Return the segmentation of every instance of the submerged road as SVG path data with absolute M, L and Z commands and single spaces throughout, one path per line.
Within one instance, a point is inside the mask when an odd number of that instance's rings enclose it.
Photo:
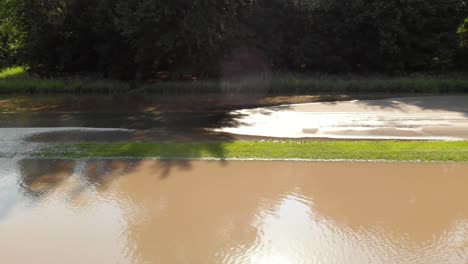
M 439 96 L 437 97 L 420 97 L 377 100 L 298 104 L 230 111 L 154 112 L 131 112 L 127 113 L 115 112 L 34 112 L 0 113 L 0 156 L 16 156 L 22 153 L 29 153 L 39 145 L 54 143 L 77 142 L 123 142 L 156 141 L 253 140 L 277 138 L 300 140 L 329 139 L 386 139 L 409 140 L 468 140 L 468 96 Z
M 230 114 L 236 116 L 235 121 L 238 125 L 234 127 L 222 127 L 213 131 L 242 135 L 285 138 L 320 138 L 343 139 L 386 139 L 409 140 L 468 140 L 468 96 L 435 96 L 433 97 L 419 97 L 378 100 L 360 100 L 341 102 L 296 104 L 234 111 Z

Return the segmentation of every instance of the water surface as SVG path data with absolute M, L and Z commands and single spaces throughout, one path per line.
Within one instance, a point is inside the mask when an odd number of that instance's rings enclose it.
M 0 253 L 3 263 L 456 263 L 468 263 L 468 164 L 444 163 L 415 164 L 411 163 L 329 163 L 295 162 L 122 161 L 112 160 L 79 161 L 27 160 L 2 159 L 0 163 Z

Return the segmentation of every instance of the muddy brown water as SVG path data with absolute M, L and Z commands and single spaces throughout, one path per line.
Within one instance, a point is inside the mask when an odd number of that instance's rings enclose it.
M 131 161 L 104 160 L 90 161 L 11 160 L 0 160 L 0 263 L 456 263 L 468 263 L 468 163 L 338 163 L 303 162 Z
M 339 140 L 468 140 L 468 105 L 466 96 L 435 96 L 403 98 L 382 100 L 358 100 L 343 102 L 306 103 L 311 102 L 331 100 L 328 96 L 304 96 L 252 97 L 253 102 L 245 101 L 246 95 L 230 95 L 182 97 L 148 95 L 147 97 L 135 96 L 124 97 L 114 96 L 42 96 L 36 97 L 24 96 L 16 97 L 12 96 L 0 97 L 0 131 L 0 144 L 11 141 L 4 136 L 12 129 L 23 130 L 19 133 L 24 135 L 23 142 L 111 142 L 148 141 L 239 140 L 275 139 L 314 140 L 330 139 Z M 48 131 L 26 133 L 25 129 L 48 127 Z M 109 129 L 106 131 L 90 131 L 89 128 Z M 335 99 L 350 99 L 354 97 L 340 97 Z M 301 104 L 277 104 L 292 102 Z M 259 107 L 266 105 L 277 105 L 268 107 Z

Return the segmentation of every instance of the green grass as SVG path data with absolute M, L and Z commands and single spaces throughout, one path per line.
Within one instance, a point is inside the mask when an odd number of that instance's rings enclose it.
M 299 142 L 287 141 L 283 142 L 275 141 L 236 141 L 229 142 L 165 143 L 139 143 L 117 144 L 65 144 L 43 150 L 35 154 L 36 157 L 51 158 L 150 158 L 173 159 L 193 159 L 204 158 L 227 159 L 280 159 L 331 160 L 398 161 L 447 161 L 464 162 L 468 161 L 468 141 L 454 142 L 442 142 L 366 141 L 349 142 L 345 141 L 313 141 Z
M 129 85 L 120 82 L 107 80 L 94 81 L 92 82 L 80 80 L 55 80 L 33 79 L 13 79 L 1 80 L 0 78 L 0 94 L 48 94 L 52 93 L 57 94 L 78 94 L 89 93 L 102 94 L 121 93 L 129 90 Z
M 338 77 L 332 77 L 304 78 L 288 77 L 273 79 L 270 88 L 270 92 L 279 93 L 286 91 L 292 91 L 296 93 L 319 93 L 330 92 L 347 94 L 354 93 L 383 93 L 387 94 L 406 93 L 410 94 L 427 93 L 437 94 L 454 93 L 468 93 L 468 79 L 460 79 L 444 77 L 427 76 L 413 77 L 397 77 L 391 78 L 387 77 L 373 78 L 372 77 L 366 78 L 355 76 L 350 78 Z
M 24 67 L 16 66 L 18 67 L 7 68 L 0 71 L 0 80 L 3 79 L 14 79 L 23 78 L 27 75 L 26 71 Z
M 430 75 L 422 75 L 406 77 L 395 77 L 344 75 L 317 75 L 275 74 L 270 78 L 264 79 L 254 76 L 237 81 L 226 81 L 206 80 L 191 82 L 160 82 L 153 84 L 144 84 L 136 88 L 138 92 L 162 94 L 195 94 L 218 93 L 250 93 L 273 94 L 354 94 L 362 93 L 385 94 L 459 94 L 468 93 L 468 79 L 463 74 L 438 76 Z M 82 77 L 57 78 L 53 79 L 43 79 L 28 75 L 24 67 L 14 67 L 0 71 L 0 94 L 23 93 L 65 93 L 70 94 L 93 93 L 126 93 L 131 91 L 131 83 L 114 80 Z
M 75 94 L 90 93 L 96 93 L 105 94 L 126 92 L 130 90 L 130 84 L 123 82 L 114 80 L 102 79 L 97 79 L 81 77 L 62 78 L 52 79 L 46 79 L 28 75 L 24 67 L 14 67 L 0 71 L 0 94 L 21 94 L 28 93 L 32 94 L 51 93 Z
M 164 94 L 171 93 L 235 93 L 239 92 L 243 93 L 294 94 L 352 94 L 363 93 L 386 94 L 459 94 L 468 93 L 468 79 L 461 79 L 445 77 L 424 76 L 422 77 L 403 77 L 387 78 L 360 77 L 356 76 L 349 78 L 337 76 L 310 77 L 276 76 L 270 80 L 266 81 L 252 79 L 234 82 L 230 81 L 217 82 L 209 81 L 202 81 L 190 83 L 176 82 L 165 82 L 142 86 L 143 90 L 147 92 Z

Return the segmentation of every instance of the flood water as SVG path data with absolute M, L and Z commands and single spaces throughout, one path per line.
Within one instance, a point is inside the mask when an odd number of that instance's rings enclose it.
M 468 163 L 340 163 L 288 162 L 146 161 L 121 161 L 113 160 L 77 161 L 25 160 L 3 159 L 0 163 L 0 263 L 306 263 L 468 263 Z

